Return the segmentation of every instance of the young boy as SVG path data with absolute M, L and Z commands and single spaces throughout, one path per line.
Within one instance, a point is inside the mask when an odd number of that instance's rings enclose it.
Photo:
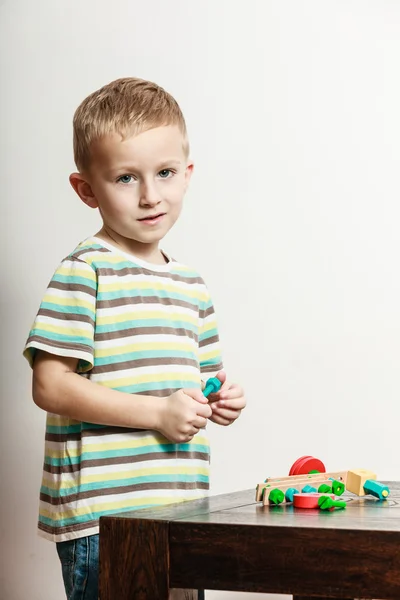
M 131 77 L 111 82 L 85 99 L 74 115 L 74 154 L 78 172 L 70 175 L 70 183 L 85 205 L 99 210 L 104 225 L 97 234 L 80 243 L 61 263 L 50 281 L 23 352 L 33 369 L 33 399 L 47 414 L 45 457 L 40 499 L 39 534 L 57 544 L 68 599 L 96 600 L 98 593 L 98 534 L 99 516 L 201 497 L 209 489 L 209 448 L 205 428 L 208 419 L 225 426 L 234 422 L 246 404 L 241 386 L 228 383 L 223 372 L 213 305 L 204 282 L 196 272 L 170 257 L 158 244 L 179 218 L 184 195 L 193 169 L 184 118 L 176 101 L 158 85 Z M 223 385 L 209 403 L 202 393 L 203 381 L 215 373 Z

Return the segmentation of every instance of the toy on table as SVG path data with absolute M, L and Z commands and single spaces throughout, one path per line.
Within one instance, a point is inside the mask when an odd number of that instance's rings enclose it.
M 215 393 L 218 392 L 221 387 L 221 381 L 216 377 L 212 377 L 207 380 L 203 392 L 203 396 L 208 397 L 211 393 Z
M 291 503 L 295 506 L 305 508 L 319 508 L 323 510 L 331 510 L 335 508 L 345 508 L 346 502 L 336 500 L 334 496 L 340 496 L 346 491 L 362 496 L 369 494 L 380 500 L 386 499 L 390 492 L 389 487 L 376 481 L 376 474 L 370 471 L 362 469 L 357 470 L 326 472 L 325 466 L 320 460 L 310 456 L 302 456 L 292 465 L 288 476 L 268 478 L 256 487 L 256 501 L 263 501 L 264 505 L 272 504 Z M 314 499 L 301 500 L 308 495 Z

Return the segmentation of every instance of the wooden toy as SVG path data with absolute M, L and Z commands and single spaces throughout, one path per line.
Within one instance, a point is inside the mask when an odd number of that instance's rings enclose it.
M 337 495 L 341 495 L 345 488 L 346 472 L 337 472 L 311 474 L 307 475 L 267 478 L 265 482 L 257 485 L 256 494 L 256 501 L 259 501 L 263 498 L 265 498 L 265 490 L 277 488 L 285 492 L 291 488 L 294 488 L 300 491 L 307 485 L 318 486 L 318 487 L 324 484 L 332 487 L 335 483 L 335 490 L 331 490 Z
M 347 504 L 336 500 L 334 496 L 340 496 L 346 490 L 359 496 L 370 494 L 382 501 L 390 495 L 389 487 L 376 481 L 376 474 L 370 471 L 362 469 L 355 470 L 326 472 L 323 462 L 311 456 L 304 456 L 296 460 L 289 472 L 289 476 L 277 477 L 268 477 L 264 482 L 257 485 L 256 490 L 256 501 L 262 501 L 264 505 L 273 504 L 280 504 L 284 502 L 293 502 L 294 506 L 299 505 L 302 501 L 295 498 L 307 496 L 320 497 L 324 495 L 327 499 L 331 498 L 333 504 L 327 500 L 321 501 L 320 510 L 330 510 L 336 508 L 342 508 Z M 318 503 L 318 499 L 313 501 Z

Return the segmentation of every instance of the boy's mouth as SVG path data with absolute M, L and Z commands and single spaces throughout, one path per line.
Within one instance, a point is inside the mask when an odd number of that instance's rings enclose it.
M 148 224 L 157 223 L 164 217 L 166 213 L 156 213 L 158 214 L 151 215 L 138 219 L 138 221 L 144 223 Z

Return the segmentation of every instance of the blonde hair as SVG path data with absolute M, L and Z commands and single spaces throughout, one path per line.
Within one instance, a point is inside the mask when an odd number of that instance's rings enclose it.
M 186 125 L 181 109 L 175 99 L 161 87 L 152 82 L 136 78 L 122 78 L 111 82 L 88 96 L 76 109 L 73 120 L 73 137 L 74 159 L 79 172 L 87 169 L 90 163 L 90 147 L 93 142 L 108 134 L 118 133 L 122 136 L 132 136 L 155 127 L 167 125 L 178 125 L 184 137 L 184 151 L 189 153 Z

